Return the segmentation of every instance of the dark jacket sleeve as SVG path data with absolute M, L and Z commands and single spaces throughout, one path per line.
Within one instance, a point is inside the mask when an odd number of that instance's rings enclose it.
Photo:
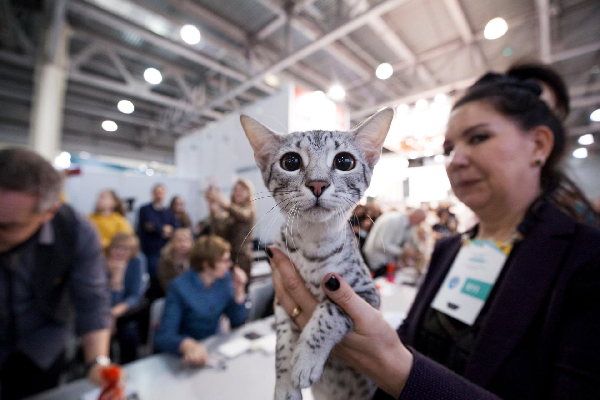
M 474 384 L 446 368 L 422 355 L 409 347 L 414 357 L 413 365 L 407 382 L 399 398 L 403 400 L 431 399 L 442 400 L 476 399 L 497 400 L 500 398 Z
M 111 320 L 110 305 L 110 296 L 107 283 L 105 261 L 96 231 L 87 219 L 80 217 L 79 222 L 78 238 L 75 250 L 75 261 L 70 280 L 70 295 L 76 311 L 76 331 L 79 336 L 90 332 L 109 328 Z
M 561 321 L 556 355 L 552 365 L 552 375 L 549 382 L 550 392 L 548 398 L 555 399 L 573 398 L 578 399 L 596 398 L 600 392 L 600 253 L 595 249 L 588 250 L 596 250 L 597 255 L 581 269 L 573 278 L 570 284 L 565 306 L 564 321 Z
M 163 224 L 159 217 L 159 214 L 153 210 L 151 205 L 140 207 L 139 218 L 139 226 L 138 228 L 141 236 L 146 235 L 162 237 L 163 228 Z

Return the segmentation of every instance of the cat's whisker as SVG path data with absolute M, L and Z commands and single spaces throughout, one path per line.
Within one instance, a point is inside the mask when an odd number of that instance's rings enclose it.
M 236 256 L 236 261 L 239 256 L 239 254 L 243 248 L 243 246 L 248 237 L 252 232 L 265 217 L 273 210 L 282 203 L 289 199 L 284 199 L 271 208 L 268 212 L 263 215 L 249 231 L 244 238 L 244 239 Z
M 269 235 L 270 231 L 272 228 L 274 223 L 280 215 L 276 214 L 271 219 L 268 225 L 267 226 L 267 230 L 265 234 L 265 240 Z M 262 235 L 260 235 L 259 238 L 259 244 L 261 241 Z M 294 199 L 290 198 L 286 200 L 292 201 Z M 266 243 L 265 245 L 265 251 L 266 249 Z
M 294 221 L 296 217 L 299 213 L 299 207 L 297 207 L 297 202 L 295 206 L 296 207 L 295 212 L 292 218 L 291 235 L 292 241 L 294 246 L 294 250 L 298 248 L 295 242 L 295 240 L 293 234 Z
M 380 237 L 384 254 L 387 254 L 385 247 L 385 245 L 383 241 L 383 237 Z M 373 225 L 375 224 L 374 220 L 368 215 L 369 214 L 365 212 L 365 215 L 369 218 Z
M 291 256 L 289 250 L 288 242 L 289 224 L 291 215 L 293 211 L 297 206 L 297 203 L 295 203 L 291 210 L 288 212 L 288 216 L 286 226 L 286 230 L 285 241 L 286 249 L 288 256 L 289 259 L 291 259 Z

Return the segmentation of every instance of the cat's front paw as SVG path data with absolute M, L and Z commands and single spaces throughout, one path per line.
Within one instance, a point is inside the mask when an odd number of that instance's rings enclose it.
M 300 388 L 305 388 L 309 387 L 320 379 L 324 370 L 325 359 L 322 360 L 318 355 L 311 351 L 302 351 L 301 347 L 297 348 L 293 357 L 292 378 L 293 385 Z
M 300 388 L 284 385 L 280 385 L 276 384 L 274 396 L 274 400 L 302 400 L 302 396 Z

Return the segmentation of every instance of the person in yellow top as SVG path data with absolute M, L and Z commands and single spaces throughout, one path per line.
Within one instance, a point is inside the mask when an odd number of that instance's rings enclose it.
M 94 213 L 88 216 L 90 220 L 98 232 L 100 239 L 103 248 L 107 248 L 114 235 L 118 233 L 125 233 L 132 234 L 133 230 L 128 220 L 124 217 L 125 211 L 122 202 L 113 190 L 104 190 L 99 193 Z

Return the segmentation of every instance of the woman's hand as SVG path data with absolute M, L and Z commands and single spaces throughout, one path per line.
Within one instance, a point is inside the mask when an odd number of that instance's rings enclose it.
M 182 354 L 184 362 L 191 366 L 195 366 L 200 367 L 204 366 L 208 360 L 208 352 L 205 346 L 195 340 L 191 338 L 185 338 L 181 343 L 179 347 L 180 353 Z
M 120 317 L 129 309 L 129 305 L 127 303 L 123 302 L 117 304 L 111 308 L 111 312 L 112 316 L 116 319 Z
M 246 289 L 246 285 L 248 281 L 248 276 L 239 266 L 235 265 L 232 269 L 232 283 L 234 288 L 235 294 L 235 299 L 236 303 L 241 304 L 245 301 Z
M 323 288 L 327 296 L 345 310 L 354 322 L 355 327 L 334 349 L 332 354 L 340 358 L 373 380 L 382 390 L 395 397 L 399 396 L 408 378 L 412 367 L 413 357 L 409 350 L 401 343 L 395 330 L 386 322 L 381 313 L 358 296 L 348 284 L 338 274 L 330 274 L 324 278 Z M 303 309 L 294 321 L 302 328 L 306 326 L 318 302 L 307 289 L 302 279 L 286 256 L 277 249 L 270 247 L 273 254 L 271 264 L 277 300 L 289 315 L 297 307 Z

